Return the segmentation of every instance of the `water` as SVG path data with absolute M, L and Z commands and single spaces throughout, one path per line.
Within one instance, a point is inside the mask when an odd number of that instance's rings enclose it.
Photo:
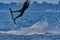
M 16 20 L 17 24 L 17 29 L 14 29 L 14 26 L 10 15 L 9 12 L 0 12 L 0 40 L 60 40 L 60 34 L 59 36 L 60 32 L 59 33 L 60 29 L 60 12 L 25 12 L 24 15 Z M 17 16 L 19 14 L 15 13 L 14 16 Z M 45 33 L 48 32 L 48 35 Z M 57 34 L 56 32 L 57 30 Z M 53 31 L 53 32 L 52 33 L 52 31 Z M 43 34 L 40 34 L 41 33 Z M 50 34 L 49 35 L 49 33 L 50 33 Z M 23 34 L 24 34 L 24 35 L 23 36 Z M 27 36 L 27 34 L 28 34 L 28 35 Z M 53 34 L 53 35 L 52 36 L 52 34 Z
M 29 36 L 25 35 L 27 36 L 21 35 L 0 35 L 0 40 L 60 40 L 60 35 L 49 35 L 51 36 L 47 35 L 27 35 Z

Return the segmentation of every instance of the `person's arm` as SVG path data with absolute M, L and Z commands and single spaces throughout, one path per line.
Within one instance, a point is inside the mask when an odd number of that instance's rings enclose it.
M 30 0 L 26 0 L 24 3 L 24 4 L 29 5 L 30 5 L 31 1 Z
M 30 5 L 31 1 L 29 0 L 28 1 L 27 5 Z
M 31 2 L 32 1 L 28 0 L 29 5 Z

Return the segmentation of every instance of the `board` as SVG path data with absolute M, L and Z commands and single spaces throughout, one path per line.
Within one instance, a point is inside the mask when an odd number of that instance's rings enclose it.
M 11 17 L 14 25 L 15 28 L 16 26 L 16 24 L 14 20 L 11 8 L 9 8 Z

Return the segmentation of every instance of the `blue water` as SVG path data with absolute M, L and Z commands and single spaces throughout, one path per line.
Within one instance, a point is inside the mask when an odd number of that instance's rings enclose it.
M 39 21 L 43 21 L 47 20 L 47 21 L 49 24 L 45 31 L 48 30 L 56 30 L 60 31 L 59 27 L 60 29 L 60 12 L 25 12 L 24 15 L 16 20 L 17 24 L 17 29 L 22 28 L 28 27 L 27 28 L 32 26 L 34 24 Z M 0 40 L 60 40 L 60 35 L 7 35 L 4 34 L 0 35 Z M 14 29 L 13 21 L 12 20 L 9 12 L 0 12 L 0 31 L 8 31 L 12 29 L 12 27 L 14 31 Z M 14 17 L 18 15 L 17 13 L 14 13 Z
M 24 12 L 23 16 L 17 19 L 16 19 L 16 23 L 18 24 L 16 26 L 15 28 L 9 11 L 9 8 L 12 8 L 12 10 L 17 10 L 23 6 L 22 4 L 18 4 L 18 5 L 13 3 L 12 4 L 4 4 L 4 3 L 0 5 L 2 7 L 0 7 L 0 40 L 60 40 L 60 33 L 59 32 L 60 32 L 60 12 L 36 12 L 37 11 L 43 10 L 43 11 L 48 9 L 48 11 L 49 11 L 50 8 L 53 10 L 59 10 L 60 8 L 58 7 L 59 4 L 53 4 L 53 5 L 51 5 L 50 4 L 49 5 L 47 4 L 47 7 L 46 4 L 43 3 L 43 4 L 39 4 L 40 3 L 34 2 L 32 5 L 30 5 L 30 7 Z M 52 34 L 39 34 L 40 33 L 40 31 L 42 31 L 45 32 L 48 31 L 48 33 L 49 33 L 49 31 L 52 31 Z M 19 13 L 13 13 L 13 16 L 15 17 L 19 15 Z M 21 32 L 22 32 L 22 34 L 29 34 L 29 35 L 21 35 Z M 5 10 L 6 12 L 2 12 L 2 10 Z M 33 33 L 32 35 L 28 33 Z M 34 34 L 34 32 L 38 34 Z M 47 23 L 47 25 L 44 24 Z M 30 12 L 28 12 L 29 10 Z M 45 26 L 47 26 L 46 28 Z M 21 30 L 21 28 L 23 29 Z M 25 30 L 24 28 L 26 28 Z M 55 33 L 57 33 L 57 35 Z M 54 34 L 54 35 L 51 35 Z M 50 7 L 51 6 L 51 7 Z M 44 7 L 45 7 L 45 8 Z M 31 12 L 32 11 L 32 12 Z M 40 23 L 39 23 L 40 22 Z M 37 23 L 37 24 L 36 23 Z M 39 23 L 39 24 L 38 24 Z M 35 25 L 35 26 L 34 26 Z
M 0 40 L 60 40 L 60 35 L 32 35 L 28 36 L 20 35 L 21 36 L 17 35 L 0 35 Z
M 33 25 L 35 23 L 39 21 L 42 21 L 47 20 L 49 24 L 49 26 L 53 27 L 54 28 L 58 23 L 59 25 L 60 16 L 60 12 L 25 12 L 24 15 L 16 20 L 17 25 L 21 27 L 29 27 Z M 14 27 L 13 22 L 12 20 L 9 12 L 1 12 L 0 15 L 0 27 L 1 25 L 0 29 L 6 28 L 10 28 Z M 16 13 L 14 13 L 14 16 L 19 15 Z

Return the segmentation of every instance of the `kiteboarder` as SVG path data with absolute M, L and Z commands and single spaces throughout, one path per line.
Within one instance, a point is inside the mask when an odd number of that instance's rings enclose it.
M 15 12 L 19 12 L 19 15 L 17 17 L 13 18 L 15 24 L 16 24 L 15 20 L 23 15 L 24 11 L 28 8 L 30 4 L 30 0 L 26 0 L 24 3 L 22 8 L 16 11 L 12 11 L 10 7 L 11 13 Z

